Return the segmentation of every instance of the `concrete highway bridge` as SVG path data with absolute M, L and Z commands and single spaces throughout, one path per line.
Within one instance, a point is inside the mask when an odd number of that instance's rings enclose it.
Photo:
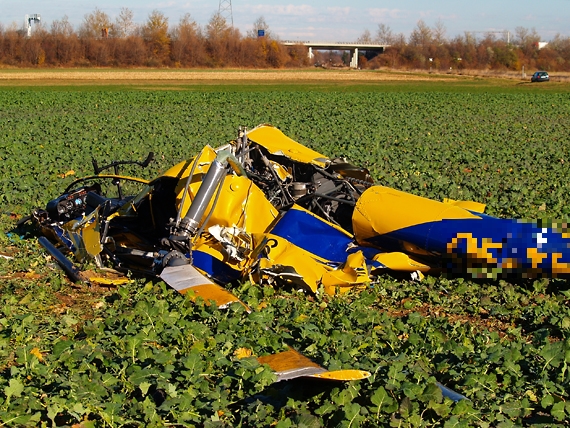
M 333 43 L 329 42 L 319 42 L 297 41 L 286 41 L 281 43 L 286 46 L 303 45 L 309 48 L 309 58 L 314 58 L 313 50 L 326 50 L 330 51 L 349 50 L 351 54 L 351 58 L 350 67 L 354 68 L 358 68 L 358 59 L 359 51 L 375 51 L 381 53 L 390 45 L 355 43 L 349 43 L 337 42 Z

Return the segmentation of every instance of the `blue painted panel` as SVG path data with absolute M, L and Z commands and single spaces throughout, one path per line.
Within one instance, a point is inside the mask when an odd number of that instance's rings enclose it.
M 241 271 L 236 270 L 209 254 L 195 249 L 192 254 L 193 265 L 207 273 L 212 278 L 216 281 L 222 284 L 228 283 L 242 278 Z
M 549 276 L 559 274 L 570 274 L 570 268 L 560 267 L 560 264 L 570 263 L 570 239 L 563 236 L 561 232 L 550 227 L 543 227 L 534 222 L 512 219 L 501 219 L 481 214 L 480 219 L 447 219 L 415 225 L 371 238 L 370 243 L 386 251 L 396 251 L 400 241 L 406 241 L 433 253 L 442 255 L 449 254 L 448 246 L 455 238 L 456 244 L 452 252 L 457 258 L 466 257 L 477 258 L 473 246 L 473 242 L 460 236 L 468 234 L 474 238 L 476 248 L 481 250 L 481 254 L 488 254 L 497 261 L 498 268 L 508 261 L 511 265 L 514 260 L 516 266 L 515 273 L 532 272 Z M 533 259 L 529 254 L 537 252 L 541 256 Z
M 354 241 L 346 235 L 325 222 L 304 211 L 295 209 L 291 209 L 280 219 L 271 231 L 271 233 L 287 240 L 293 244 L 329 261 L 341 263 L 346 261 L 348 245 Z

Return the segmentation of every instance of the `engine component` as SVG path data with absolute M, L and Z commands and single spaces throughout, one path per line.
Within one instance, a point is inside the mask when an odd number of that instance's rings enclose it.
M 308 190 L 307 183 L 298 182 L 294 182 L 291 187 L 292 187 L 291 195 L 292 195 L 295 200 L 301 198 L 299 197 L 305 196 L 308 192 Z

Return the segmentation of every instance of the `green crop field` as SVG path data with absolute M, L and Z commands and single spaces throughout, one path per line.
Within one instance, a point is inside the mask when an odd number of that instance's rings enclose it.
M 570 418 L 570 286 L 566 280 L 472 280 L 429 277 L 420 282 L 383 277 L 364 291 L 339 297 L 302 295 L 244 283 L 229 287 L 252 308 L 264 308 L 247 315 L 239 306 L 223 311 L 187 300 L 160 282 L 135 280 L 124 286 L 102 288 L 71 284 L 28 231 L 15 229 L 16 221 L 60 194 L 74 178 L 92 173 L 91 157 L 101 164 L 130 159 L 142 160 L 152 150 L 157 160 L 145 170 L 125 169 L 123 173 L 151 178 L 208 144 L 217 146 L 235 137 L 238 127 L 272 123 L 294 139 L 329 156 L 345 156 L 354 163 L 369 168 L 376 182 L 439 200 L 447 198 L 485 202 L 489 215 L 566 221 L 570 216 L 570 84 L 534 85 L 508 81 L 475 79 L 444 82 L 267 82 L 197 83 L 157 82 L 82 84 L 1 86 L 0 95 L 0 426 L 309 426 L 365 427 L 370 426 L 564 426 Z M 282 349 L 289 344 L 328 369 L 353 368 L 371 371 L 373 377 L 359 382 L 339 383 L 296 381 L 273 384 L 273 374 L 251 358 L 237 359 L 236 350 L 249 347 L 256 355 Z M 457 403 L 442 399 L 439 381 L 469 398 Z

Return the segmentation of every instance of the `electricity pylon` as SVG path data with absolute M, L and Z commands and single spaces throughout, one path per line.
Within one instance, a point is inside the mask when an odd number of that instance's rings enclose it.
M 226 21 L 226 23 L 230 24 L 233 28 L 233 18 L 231 0 L 220 0 L 219 3 L 219 13 Z

